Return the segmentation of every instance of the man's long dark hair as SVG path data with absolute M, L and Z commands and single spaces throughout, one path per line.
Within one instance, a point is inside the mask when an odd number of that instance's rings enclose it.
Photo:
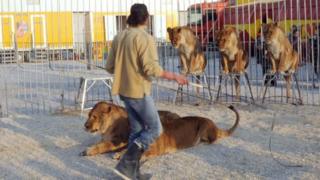
M 149 15 L 147 8 L 145 4 L 141 4 L 137 3 L 131 6 L 130 14 L 127 20 L 127 24 L 130 26 L 136 26 L 144 24 L 147 19 L 148 19 Z

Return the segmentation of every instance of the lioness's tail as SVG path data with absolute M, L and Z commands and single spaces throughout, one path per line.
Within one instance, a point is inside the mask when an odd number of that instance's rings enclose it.
M 229 136 L 232 134 L 237 127 L 239 123 L 240 117 L 238 111 L 231 105 L 227 107 L 234 112 L 236 116 L 236 120 L 235 123 L 230 129 L 226 130 L 219 129 L 217 135 L 217 139 L 218 139 Z

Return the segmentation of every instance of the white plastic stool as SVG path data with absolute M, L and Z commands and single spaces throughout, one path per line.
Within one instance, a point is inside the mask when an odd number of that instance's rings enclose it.
M 112 102 L 112 98 L 111 91 L 113 81 L 113 77 L 106 75 L 93 75 L 89 76 L 82 76 L 80 79 L 80 84 L 78 92 L 77 99 L 79 100 L 81 94 L 80 106 L 82 112 L 84 109 L 85 101 L 87 92 L 94 86 L 97 81 L 102 81 L 107 88 L 108 89 L 111 100 Z

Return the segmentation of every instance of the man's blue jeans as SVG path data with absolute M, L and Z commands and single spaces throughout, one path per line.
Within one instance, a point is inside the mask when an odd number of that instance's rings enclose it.
M 120 96 L 120 99 L 124 102 L 128 115 L 130 126 L 130 132 L 128 144 L 128 147 L 134 142 L 140 146 L 142 146 L 144 150 L 148 149 L 149 145 L 153 143 L 156 138 L 159 137 L 162 131 L 162 127 L 158 112 L 154 104 L 154 102 L 151 96 L 146 96 L 143 98 L 131 98 Z

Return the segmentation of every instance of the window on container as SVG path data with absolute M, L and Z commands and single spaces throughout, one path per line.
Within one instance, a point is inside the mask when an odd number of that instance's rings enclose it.
M 188 10 L 188 24 L 201 24 L 202 20 L 202 15 L 201 8 L 199 7 L 190 7 Z
M 210 9 L 212 10 L 207 10 L 205 15 L 203 16 L 203 20 L 204 22 L 209 21 L 216 21 L 217 17 L 217 15 L 216 10 Z
M 127 17 L 123 15 L 119 16 L 116 16 L 117 30 L 117 32 L 119 32 L 125 29 L 127 25 L 126 22 Z
M 151 15 L 149 17 L 148 24 L 148 28 L 147 26 L 148 32 L 149 34 L 153 35 L 154 29 L 154 17 L 155 16 Z

